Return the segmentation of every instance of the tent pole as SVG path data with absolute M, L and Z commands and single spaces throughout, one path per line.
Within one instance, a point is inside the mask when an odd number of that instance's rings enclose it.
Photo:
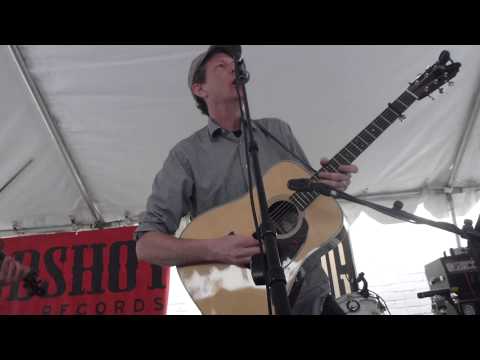
M 40 92 L 36 84 L 30 74 L 28 70 L 20 49 L 17 45 L 9 45 L 9 49 L 14 60 L 40 113 L 44 123 L 56 144 L 58 149 L 65 160 L 70 171 L 79 189 L 82 196 L 95 220 L 97 226 L 103 226 L 105 221 L 99 210 L 88 191 L 75 163 L 55 122 L 52 117 Z
M 453 198 L 452 195 L 452 189 L 450 188 L 445 188 L 445 193 L 448 205 L 449 205 L 451 215 L 453 224 L 458 227 L 458 225 L 456 215 Z M 457 248 L 461 248 L 461 239 L 459 235 L 455 233 L 457 245 Z
M 476 79 L 478 80 L 478 85 L 473 98 L 475 100 L 469 112 L 469 116 L 467 120 L 464 132 L 460 143 L 457 149 L 454 162 L 452 165 L 449 179 L 447 183 L 447 187 L 451 188 L 454 184 L 457 176 L 459 167 L 463 160 L 463 158 L 466 148 L 469 143 L 471 139 L 472 130 L 479 117 L 480 105 L 480 79 Z

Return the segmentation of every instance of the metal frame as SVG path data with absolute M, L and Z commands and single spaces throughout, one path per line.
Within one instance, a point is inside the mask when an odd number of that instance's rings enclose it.
M 368 194 L 359 194 L 354 196 L 361 199 L 370 201 L 379 200 L 384 200 L 402 198 L 404 199 L 407 198 L 417 197 L 426 191 L 436 194 L 445 194 L 445 187 L 431 187 L 433 188 L 424 187 L 424 188 L 395 192 L 374 193 Z M 476 184 L 471 186 L 459 187 L 452 187 L 451 193 L 460 193 L 466 191 L 464 190 L 480 191 L 480 184 Z M 340 199 L 339 202 L 344 202 L 344 200 Z
M 479 84 L 475 93 L 474 99 L 475 99 L 474 103 L 472 107 L 468 118 L 466 124 L 460 143 L 457 149 L 453 166 L 447 185 L 448 187 L 452 187 L 455 181 L 458 174 L 458 169 L 463 160 L 464 155 L 466 148 L 469 143 L 471 139 L 471 133 L 474 126 L 477 121 L 479 116 L 480 106 L 480 78 L 479 80 Z
M 47 106 L 35 82 L 29 72 L 22 54 L 21 51 L 17 45 L 9 45 L 8 47 L 14 60 L 31 95 L 41 115 L 43 121 L 62 156 L 66 162 L 69 169 L 78 187 L 83 199 L 87 205 L 98 226 L 103 226 L 105 221 L 97 206 L 94 202 L 79 172 L 76 164 L 73 159 L 59 130 L 49 111 Z
M 56 225 L 40 227 L 25 228 L 15 229 L 8 229 L 0 230 L 0 237 L 16 237 L 20 235 L 25 235 L 46 234 L 60 232 L 74 232 L 81 231 L 94 230 L 98 228 L 90 224 L 67 224 L 63 225 Z M 128 226 L 135 226 L 139 224 L 125 219 L 104 223 L 103 228 L 114 228 Z

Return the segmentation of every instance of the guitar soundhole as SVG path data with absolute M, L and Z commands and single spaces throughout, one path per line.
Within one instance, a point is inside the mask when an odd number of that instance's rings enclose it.
M 278 201 L 271 205 L 269 209 L 269 213 L 274 224 L 277 235 L 279 252 L 280 258 L 283 266 L 287 266 L 294 257 L 306 239 L 306 234 L 308 231 L 308 225 L 303 219 L 303 217 L 295 205 L 287 201 Z
M 292 203 L 285 201 L 280 201 L 273 204 L 269 209 L 269 213 L 274 223 L 275 229 L 278 235 L 282 235 L 287 234 L 294 230 L 298 223 L 299 214 L 297 209 Z

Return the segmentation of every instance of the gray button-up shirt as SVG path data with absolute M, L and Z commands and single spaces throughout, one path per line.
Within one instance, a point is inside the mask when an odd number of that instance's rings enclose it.
M 208 210 L 239 198 L 248 192 L 248 174 L 244 138 L 243 134 L 238 137 L 233 133 L 223 129 L 213 120 L 209 118 L 208 125 L 187 138 L 179 142 L 170 152 L 162 168 L 156 176 L 153 183 L 152 192 L 147 203 L 146 211 L 134 235 L 137 240 L 145 233 L 151 231 L 157 231 L 170 234 L 174 234 L 178 228 L 181 218 L 189 214 L 194 218 Z M 267 118 L 253 121 L 253 128 L 254 135 L 259 147 L 259 156 L 260 166 L 263 174 L 280 161 L 285 160 L 296 160 L 255 124 L 258 122 L 301 159 L 308 163 L 306 156 L 287 123 L 281 120 L 272 118 Z
M 244 138 L 243 134 L 238 137 L 232 132 L 224 130 L 213 120 L 209 118 L 208 125 L 177 144 L 170 152 L 162 168 L 155 177 L 145 213 L 135 233 L 136 241 L 148 231 L 157 231 L 169 234 L 175 234 L 182 217 L 190 214 L 193 218 L 208 210 L 239 198 L 248 192 L 248 174 Z M 287 160 L 298 161 L 255 124 L 259 123 L 305 163 L 309 163 L 302 149 L 288 124 L 281 120 L 272 117 L 253 121 L 253 132 L 259 148 L 259 158 L 262 175 L 280 161 Z M 320 264 L 321 251 L 317 251 L 315 255 L 311 255 L 302 265 L 304 276 L 298 283 L 300 287 L 299 293 L 292 307 L 292 314 L 322 314 L 325 298 L 330 292 L 329 281 Z

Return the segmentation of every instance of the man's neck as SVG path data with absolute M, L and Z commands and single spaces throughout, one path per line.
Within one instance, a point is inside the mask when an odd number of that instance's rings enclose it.
M 209 111 L 210 117 L 214 119 L 220 127 L 226 130 L 232 131 L 241 130 L 240 111 L 237 103 L 234 104 L 224 104 L 217 106 L 209 107 Z

